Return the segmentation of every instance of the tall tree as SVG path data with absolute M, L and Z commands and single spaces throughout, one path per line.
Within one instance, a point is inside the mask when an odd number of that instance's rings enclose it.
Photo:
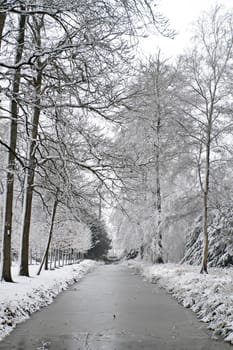
M 164 133 L 164 128 L 167 123 L 167 119 L 169 114 L 167 106 L 168 100 L 168 95 L 171 96 L 167 91 L 172 88 L 172 83 L 173 75 L 171 67 L 167 64 L 167 60 L 163 60 L 161 57 L 161 52 L 159 51 L 156 57 L 150 59 L 146 73 L 147 82 L 146 83 L 148 90 L 147 97 L 150 108 L 147 112 L 147 118 L 151 120 L 150 125 L 152 132 L 152 154 L 154 154 L 155 177 L 154 196 L 155 218 L 156 222 L 154 226 L 155 228 L 155 236 L 153 240 L 154 244 L 157 245 L 155 262 L 163 263 L 163 244 L 161 223 L 162 219 L 162 204 L 161 181 L 161 164 L 165 145 L 164 140 L 166 136 Z
M 10 133 L 7 170 L 6 189 L 4 205 L 3 233 L 3 242 L 1 258 L 1 279 L 8 282 L 12 282 L 11 270 L 11 245 L 12 223 L 12 208 L 13 202 L 14 180 L 14 175 L 16 158 L 15 156 L 16 152 L 17 132 L 18 108 L 17 100 L 20 87 L 21 73 L 21 69 L 19 66 L 15 71 L 13 76 L 12 85 L 12 92 L 10 112 L 11 121 L 10 122 Z M 23 13 L 19 15 L 18 35 L 15 60 L 15 64 L 17 64 L 21 61 L 23 54 L 25 37 L 26 21 L 27 16 Z M 24 8 L 22 5 L 21 9 L 23 12 Z
M 145 256 L 149 256 L 153 262 L 163 262 L 163 240 L 162 233 L 163 229 L 162 224 L 166 217 L 166 213 L 163 214 L 162 203 L 164 197 L 163 188 L 168 188 L 170 179 L 167 176 L 167 168 L 171 169 L 171 161 L 172 155 L 178 150 L 173 143 L 173 139 L 175 135 L 175 126 L 172 116 L 172 106 L 174 103 L 174 83 L 176 72 L 172 66 L 167 60 L 162 58 L 160 50 L 155 57 L 151 57 L 147 64 L 141 65 L 137 80 L 132 87 L 135 91 L 129 110 L 128 115 L 127 122 L 124 133 L 120 134 L 118 142 L 124 145 L 133 160 L 134 164 L 133 169 L 134 177 L 129 178 L 130 184 L 128 194 L 128 200 L 132 195 L 132 187 L 136 192 L 135 197 L 130 206 L 124 201 L 129 214 L 132 218 L 130 224 L 136 227 L 132 230 L 145 235 L 141 238 L 141 242 L 144 246 Z M 133 218 L 137 212 L 140 213 L 141 220 Z
M 41 112 L 41 96 L 42 84 L 43 70 L 45 66 L 39 57 L 34 65 L 35 65 L 35 76 L 33 80 L 35 95 L 34 102 L 33 100 L 34 108 L 32 112 L 31 128 L 29 125 L 29 134 L 27 156 L 25 171 L 23 203 L 22 229 L 21 238 L 20 263 L 20 267 L 19 274 L 25 276 L 29 276 L 28 264 L 29 254 L 29 239 L 31 216 L 33 193 L 34 178 L 35 174 L 36 162 L 36 149 L 38 140 L 38 132 L 39 120 Z M 37 50 L 41 50 L 41 31 L 43 27 L 43 16 L 41 17 L 37 16 L 37 18 L 33 17 L 32 22 L 34 36 L 34 40 Z
M 203 256 L 201 272 L 207 273 L 208 251 L 209 240 L 208 235 L 209 202 L 211 187 L 212 162 L 215 157 L 214 153 L 217 145 L 224 143 L 223 136 L 227 129 L 232 125 L 231 121 L 225 112 L 227 108 L 227 100 L 230 95 L 226 88 L 227 84 L 227 73 L 230 67 L 233 50 L 233 40 L 232 35 L 233 25 L 232 14 L 224 11 L 217 5 L 212 11 L 210 15 L 205 14 L 199 21 L 194 39 L 194 48 L 190 55 L 182 58 L 182 65 L 184 76 L 181 103 L 184 106 L 180 115 L 183 115 L 183 120 L 178 121 L 184 129 L 187 137 L 193 139 L 198 150 L 197 165 L 200 183 L 200 187 L 203 195 L 203 229 L 204 239 Z

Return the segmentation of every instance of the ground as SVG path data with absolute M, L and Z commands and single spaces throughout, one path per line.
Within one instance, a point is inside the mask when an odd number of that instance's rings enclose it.
M 173 264 L 165 264 L 153 265 L 141 262 L 140 260 L 133 261 L 123 263 L 128 267 L 133 268 L 133 271 L 141 275 L 147 280 L 163 288 L 173 295 L 184 307 L 192 309 L 200 320 L 208 324 L 208 328 L 212 330 L 213 337 L 221 336 L 228 342 L 233 344 L 233 268 L 210 268 L 208 276 L 199 274 L 200 267 L 187 265 Z M 32 276 L 31 278 L 17 276 L 16 270 L 14 270 L 14 279 L 17 283 L 13 283 L 0 282 L 0 337 L 3 338 L 12 331 L 16 324 L 21 322 L 30 317 L 32 313 L 50 304 L 59 293 L 78 281 L 89 271 L 93 270 L 96 265 L 95 261 L 85 260 L 79 264 L 67 266 L 53 271 L 43 271 L 40 276 L 36 276 L 37 266 L 32 266 L 30 272 Z
M 34 349 L 65 350 L 168 350 L 230 350 L 231 346 L 221 340 L 213 340 L 205 324 L 197 320 L 194 313 L 178 304 L 174 298 L 156 284 L 151 284 L 126 266 L 121 264 L 97 265 L 93 271 L 80 281 L 58 296 L 52 304 L 33 314 L 29 320 L 17 326 L 13 332 L 0 343 L 0 350 L 30 350 Z
M 213 331 L 213 336 L 222 336 L 226 342 L 233 344 L 233 268 L 209 268 L 209 274 L 200 274 L 200 266 L 192 266 L 184 264 L 165 264 L 153 265 L 137 261 L 132 261 L 127 264 L 153 283 L 157 283 L 160 287 L 164 288 L 176 298 L 180 304 L 187 308 L 191 308 L 197 315 L 200 320 L 208 323 L 208 328 Z
M 26 277 L 18 276 L 17 267 L 13 267 L 13 278 L 16 283 L 0 282 L 0 339 L 4 338 L 7 335 L 15 328 L 16 324 L 20 323 L 26 320 L 32 313 L 53 302 L 54 298 L 62 291 L 67 289 L 71 285 L 80 280 L 85 274 L 93 269 L 96 263 L 93 261 L 85 260 L 80 263 L 62 267 L 62 268 L 50 271 L 42 271 L 41 275 L 37 277 L 38 265 L 34 265 L 30 266 L 30 278 Z

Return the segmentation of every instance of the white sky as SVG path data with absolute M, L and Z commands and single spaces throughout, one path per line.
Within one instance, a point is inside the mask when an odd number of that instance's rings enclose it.
M 141 47 L 143 52 L 145 56 L 155 53 L 159 47 L 166 58 L 182 53 L 183 48 L 188 45 L 189 38 L 191 34 L 190 30 L 192 26 L 191 24 L 200 16 L 203 11 L 206 11 L 217 4 L 221 4 L 225 6 L 225 8 L 229 8 L 233 9 L 233 0 L 218 0 L 220 1 L 212 0 L 158 0 L 159 10 L 162 13 L 170 20 L 171 27 L 175 29 L 177 33 L 176 38 L 172 40 L 161 36 L 154 36 L 143 40 Z

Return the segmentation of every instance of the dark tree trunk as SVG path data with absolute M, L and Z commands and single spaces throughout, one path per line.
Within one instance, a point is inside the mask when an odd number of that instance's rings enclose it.
M 156 121 L 156 128 L 155 126 L 156 134 L 156 143 L 155 147 L 156 157 L 156 203 L 157 227 L 157 235 L 158 255 L 156 258 L 156 263 L 163 263 L 163 242 L 161 226 L 162 203 L 161 196 L 160 170 L 160 156 L 161 148 L 160 150 L 161 128 L 161 103 L 160 88 L 161 80 L 160 82 L 161 70 L 160 54 L 159 52 L 157 59 L 156 65 L 155 86 L 154 85 L 155 91 L 155 105 L 156 113 L 155 117 Z
M 20 266 L 19 275 L 24 276 L 29 276 L 28 264 L 29 246 L 29 239 L 31 218 L 33 191 L 34 180 L 36 163 L 35 158 L 36 144 L 37 140 L 39 120 L 40 114 L 40 99 L 42 79 L 42 70 L 39 70 L 37 76 L 35 89 L 36 93 L 36 98 L 35 107 L 33 115 L 32 122 L 31 138 L 29 141 L 29 145 L 28 166 L 26 170 L 24 188 L 23 214 L 22 230 L 21 235 L 21 243 L 20 262 Z
M 206 152 L 206 159 L 205 180 L 204 186 L 203 205 L 203 226 L 204 242 L 203 257 L 202 262 L 201 273 L 208 273 L 207 265 L 208 261 L 208 250 L 209 246 L 208 231 L 208 205 L 209 185 L 209 179 L 210 173 L 209 175 L 210 167 L 210 144 L 211 128 L 211 124 L 207 127 L 209 128 L 207 137 Z
M 11 245 L 12 227 L 13 205 L 14 176 L 15 166 L 15 155 L 17 139 L 17 124 L 18 112 L 17 97 L 20 89 L 21 71 L 19 67 L 15 72 L 13 79 L 13 96 L 10 107 L 11 115 L 10 134 L 9 145 L 10 149 L 8 153 L 7 179 L 4 203 L 3 230 L 2 254 L 1 255 L 1 265 L 2 269 L 1 274 L 1 280 L 4 280 L 8 282 L 12 282 L 11 269 Z M 19 28 L 19 33 L 17 43 L 15 63 L 18 63 L 22 58 L 24 46 L 25 35 L 26 15 L 20 15 Z
M 163 248 L 162 241 L 161 220 L 162 208 L 161 199 L 161 195 L 160 174 L 160 125 L 161 121 L 160 118 L 160 114 L 158 115 L 157 128 L 157 144 L 156 165 L 156 202 L 157 220 L 158 240 L 158 256 L 156 260 L 157 263 L 163 263 Z
M 46 271 L 48 268 L 48 256 L 51 242 L 53 233 L 53 230 L 56 213 L 58 204 L 58 200 L 56 196 L 55 198 L 52 213 L 51 217 L 51 221 L 49 235 L 47 244 L 45 252 L 41 262 L 41 264 L 38 271 L 37 275 L 40 275 L 40 273 L 45 262 L 46 262 L 45 267 Z M 47 267 L 46 265 L 47 263 Z
M 0 13 L 0 48 L 1 48 L 3 33 L 4 28 L 6 19 L 6 15 L 7 17 L 6 13 L 2 13 L 1 15 Z

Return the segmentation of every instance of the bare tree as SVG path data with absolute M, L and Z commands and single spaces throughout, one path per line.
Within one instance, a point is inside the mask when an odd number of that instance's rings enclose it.
M 59 203 L 58 196 L 59 190 L 57 190 L 55 195 L 54 200 L 51 216 L 51 221 L 50 226 L 48 239 L 45 251 L 43 256 L 41 262 L 37 275 L 40 275 L 42 269 L 44 264 L 45 264 L 45 270 L 48 270 L 48 259 L 49 251 L 53 235 L 53 232 L 55 220 L 57 209 Z
M 30 226 L 32 205 L 33 191 L 34 180 L 36 164 L 36 153 L 38 133 L 39 121 L 41 110 L 40 106 L 41 102 L 41 95 L 42 85 L 43 71 L 45 64 L 41 62 L 39 57 L 35 64 L 36 75 L 33 80 L 35 93 L 34 107 L 31 125 L 29 128 L 28 153 L 26 164 L 24 184 L 23 205 L 22 228 L 21 238 L 22 240 L 21 244 L 20 257 L 20 267 L 19 274 L 25 276 L 29 276 L 28 266 L 29 250 L 29 240 Z M 33 27 L 35 45 L 39 51 L 41 48 L 41 30 L 43 27 L 43 18 L 37 18 L 33 17 Z
M 168 213 L 163 209 L 163 205 L 168 206 L 166 202 L 170 200 L 171 179 L 173 171 L 179 151 L 175 141 L 177 126 L 174 122 L 173 116 L 174 104 L 176 99 L 175 92 L 176 70 L 167 60 L 162 58 L 160 50 L 155 56 L 150 58 L 147 63 L 140 66 L 135 81 L 131 86 L 131 99 L 128 103 L 128 110 L 126 114 L 126 120 L 115 146 L 124 149 L 124 155 L 128 157 L 128 165 L 131 173 L 125 174 L 127 186 L 121 193 L 122 204 L 128 214 L 123 220 L 120 231 L 127 232 L 125 239 L 127 246 L 132 245 L 135 249 L 135 244 L 144 250 L 143 256 L 154 262 L 163 262 L 166 258 L 163 235 L 164 226 Z M 134 234 L 133 243 L 129 236 Z
M 172 35 L 167 22 L 164 18 L 153 13 L 149 1 L 139 0 L 136 5 L 134 0 L 127 2 L 107 2 L 103 0 L 94 4 L 90 1 L 80 1 L 78 5 L 68 1 L 63 7 L 59 7 L 60 2 L 53 0 L 48 3 L 43 1 L 33 1 L 24 6 L 20 1 L 12 1 L 7 9 L 7 13 L 20 17 L 19 24 L 19 34 L 16 46 L 12 49 L 17 53 L 14 63 L 1 60 L 0 64 L 8 73 L 13 72 L 13 80 L 10 116 L 11 121 L 10 130 L 10 140 L 8 145 L 4 144 L 8 152 L 8 169 L 4 218 L 2 266 L 2 280 L 11 281 L 10 268 L 11 262 L 10 257 L 11 245 L 12 215 L 15 163 L 17 158 L 24 167 L 21 157 L 25 158 L 26 152 L 24 195 L 24 201 L 20 274 L 28 277 L 28 258 L 30 223 L 37 157 L 40 158 L 40 151 L 38 146 L 43 138 L 43 122 L 38 133 L 40 116 L 42 112 L 46 122 L 50 124 L 48 116 L 67 113 L 72 116 L 80 114 L 90 122 L 91 118 L 95 117 L 97 124 L 100 119 L 105 120 L 119 122 L 120 108 L 124 107 L 125 94 L 124 79 L 128 65 L 133 55 L 130 51 L 137 42 L 137 37 L 142 34 L 142 24 L 161 31 L 166 35 Z M 103 178 L 107 179 L 112 169 L 108 164 L 97 164 L 98 157 L 94 157 L 96 162 L 93 167 L 78 158 L 73 163 L 78 164 L 80 169 L 92 173 L 99 183 L 103 183 Z M 19 109 L 22 116 L 22 122 L 28 134 L 29 145 L 27 153 L 22 146 L 22 153 L 18 156 L 16 150 L 18 145 L 24 144 L 18 137 L 18 119 Z M 29 37 L 30 29 L 33 33 L 33 45 L 25 44 L 25 38 Z M 0 30 L 3 30 L 6 12 L 5 7 L 0 20 Z M 119 183 L 119 177 L 115 176 L 115 180 L 105 181 L 105 186 L 112 182 Z M 39 32 L 43 26 L 44 36 L 42 41 Z M 30 19 L 34 19 L 35 26 L 30 25 Z M 40 24 L 40 17 L 45 18 Z M 23 67 L 25 75 L 21 76 Z M 46 72 L 43 63 L 46 63 Z M 28 118 L 31 113 L 32 119 Z M 33 84 L 28 83 L 33 80 Z
M 227 81 L 227 72 L 231 61 L 233 44 L 232 32 L 233 26 L 232 17 L 232 13 L 224 13 L 220 6 L 216 6 L 209 15 L 204 14 L 198 23 L 194 40 L 194 48 L 190 55 L 182 58 L 182 67 L 184 75 L 183 85 L 185 89 L 181 91 L 181 101 L 183 120 L 179 120 L 179 124 L 184 128 L 187 137 L 193 139 L 198 147 L 199 151 L 197 166 L 201 188 L 203 195 L 203 227 L 204 241 L 203 258 L 201 272 L 207 273 L 208 251 L 209 242 L 208 237 L 209 199 L 211 188 L 211 164 L 214 157 L 214 146 L 218 143 L 223 143 L 222 135 L 226 130 L 232 124 L 225 112 L 228 93 L 226 89 Z
M 1 258 L 1 265 L 2 269 L 1 274 L 1 279 L 8 282 L 12 282 L 11 271 L 11 245 L 12 223 L 12 205 L 13 201 L 14 181 L 15 162 L 16 158 L 15 155 L 16 151 L 17 133 L 18 106 L 17 102 L 17 98 L 19 91 L 20 87 L 21 73 L 21 68 L 17 68 L 14 73 L 12 87 L 11 107 L 10 114 L 11 119 L 10 130 L 10 137 L 9 144 L 7 174 L 5 199 L 4 208 L 3 231 L 3 244 Z M 19 23 L 17 43 L 16 51 L 15 64 L 21 61 L 23 55 L 25 35 L 26 18 L 27 18 L 25 14 L 20 14 L 19 17 Z
M 162 209 L 161 179 L 161 147 L 163 147 L 161 143 L 162 131 L 161 129 L 167 121 L 163 120 L 167 118 L 164 106 L 164 100 L 165 98 L 164 93 L 169 87 L 171 82 L 171 78 L 167 79 L 167 75 L 169 74 L 169 70 L 165 60 L 161 61 L 161 55 L 160 50 L 157 55 L 154 59 L 150 61 L 148 68 L 148 83 L 152 87 L 150 96 L 151 100 L 152 114 L 152 122 L 151 127 L 154 133 L 153 152 L 155 155 L 155 199 L 154 198 L 156 214 L 154 215 L 157 219 L 156 229 L 157 233 L 157 237 L 155 239 L 155 243 L 158 247 L 157 252 L 158 252 L 154 262 L 163 263 L 163 244 L 161 223 Z

